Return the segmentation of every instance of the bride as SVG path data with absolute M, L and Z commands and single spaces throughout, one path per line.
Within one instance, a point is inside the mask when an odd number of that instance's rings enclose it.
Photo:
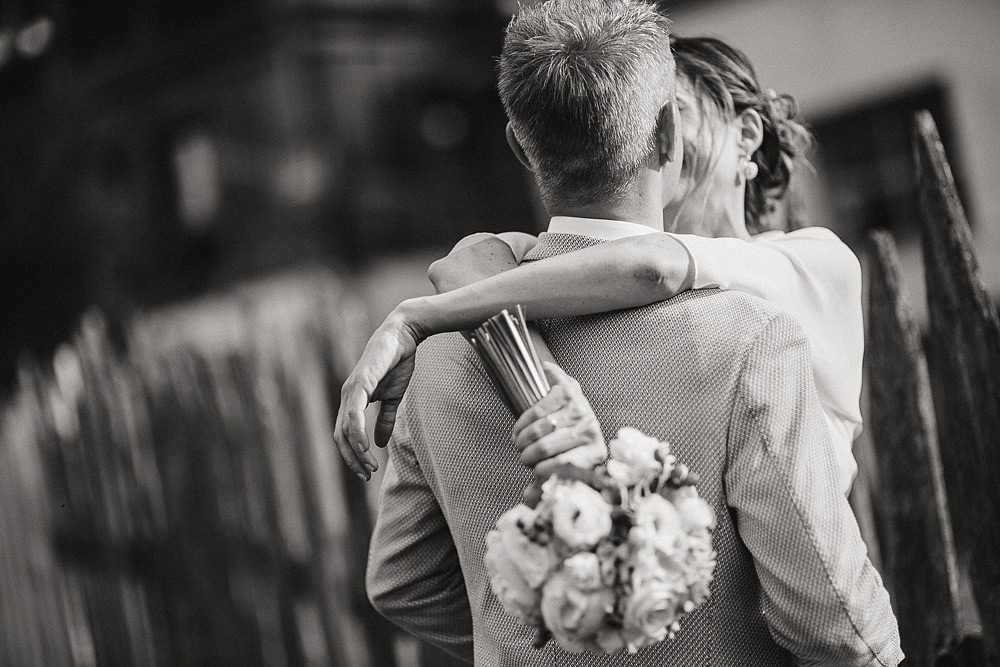
M 798 320 L 810 343 L 814 380 L 837 454 L 842 489 L 848 493 L 857 468 L 850 448 L 861 427 L 860 401 L 863 343 L 860 266 L 857 259 L 831 230 L 809 226 L 786 233 L 767 229 L 776 203 L 784 198 L 793 173 L 799 168 L 812 139 L 797 117 L 794 99 L 761 88 L 751 63 L 742 52 L 714 38 L 674 38 L 672 42 L 677 70 L 677 100 L 683 131 L 684 159 L 677 193 L 664 209 L 664 232 L 632 235 L 538 261 L 530 261 L 536 238 L 523 233 L 477 234 L 462 240 L 448 256 L 434 263 L 428 273 L 439 294 L 405 301 L 394 309 L 370 339 L 356 367 L 344 385 L 334 438 L 348 466 L 366 480 L 377 467 L 364 428 L 364 409 L 371 401 L 383 401 L 375 427 L 375 443 L 384 447 L 391 433 L 397 408 L 408 383 L 417 346 L 424 338 L 439 333 L 472 329 L 502 309 L 521 303 L 532 319 L 570 317 L 641 306 L 669 299 L 688 289 L 716 288 L 738 290 L 772 303 Z M 548 438 L 547 457 L 578 445 L 572 438 L 552 439 L 553 431 L 572 429 L 535 410 L 530 418 L 519 420 L 515 431 L 521 451 Z M 584 398 L 575 415 L 590 413 Z M 553 218 L 548 231 L 559 231 L 560 218 Z M 530 421 L 552 424 L 546 428 L 528 428 Z

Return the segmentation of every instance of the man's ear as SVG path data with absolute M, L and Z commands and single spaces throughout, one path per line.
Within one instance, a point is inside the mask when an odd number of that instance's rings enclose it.
M 661 166 L 669 162 L 680 161 L 681 157 L 680 149 L 681 145 L 677 107 L 675 101 L 670 101 L 661 109 L 658 121 L 658 140 L 659 162 Z
M 508 144 L 520 163 L 530 171 L 534 171 L 521 145 L 515 135 L 512 126 L 510 122 L 508 122 L 505 131 Z
M 763 140 L 763 122 L 761 117 L 757 111 L 751 108 L 742 111 L 736 118 L 736 123 L 739 134 L 738 142 L 741 149 L 748 155 L 753 155 L 761 145 Z

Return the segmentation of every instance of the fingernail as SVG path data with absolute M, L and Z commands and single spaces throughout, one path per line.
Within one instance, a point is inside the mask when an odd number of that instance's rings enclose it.
M 357 476 L 363 481 L 367 482 L 368 480 L 368 476 L 367 476 L 362 472 L 356 472 Z

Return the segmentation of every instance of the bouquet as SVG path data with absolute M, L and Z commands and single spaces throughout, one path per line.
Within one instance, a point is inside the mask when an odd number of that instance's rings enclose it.
M 564 465 L 542 485 L 541 499 L 534 508 L 522 503 L 503 514 L 487 537 L 485 561 L 492 588 L 506 612 L 537 630 L 535 646 L 539 648 L 552 636 L 566 651 L 611 653 L 625 648 L 634 653 L 643 647 L 673 637 L 683 616 L 693 611 L 707 599 L 716 557 L 710 537 L 715 525 L 715 512 L 696 492 L 697 476 L 673 456 L 668 443 L 626 427 L 609 443 L 610 459 L 593 470 Z M 518 307 L 513 315 L 505 311 L 475 331 L 470 338 L 512 410 L 519 414 L 549 391 L 526 329 L 523 311 Z

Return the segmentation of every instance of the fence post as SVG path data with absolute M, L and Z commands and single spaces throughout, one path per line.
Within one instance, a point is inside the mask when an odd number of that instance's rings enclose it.
M 870 423 L 878 469 L 877 482 L 871 490 L 885 577 L 894 598 L 903 648 L 909 665 L 933 666 L 941 649 L 954 646 L 963 632 L 959 580 L 926 363 L 911 310 L 901 290 L 898 255 L 892 238 L 887 232 L 874 232 L 869 294 L 869 320 L 866 362 L 871 404 Z
M 981 614 L 987 650 L 992 653 L 1000 652 L 1000 494 L 996 493 L 1000 485 L 1000 327 L 996 311 L 980 281 L 969 228 L 934 121 L 927 111 L 916 113 L 915 152 L 920 188 L 923 246 L 931 339 L 929 361 L 935 388 L 935 404 L 943 462 L 960 568 L 969 567 L 974 594 Z

